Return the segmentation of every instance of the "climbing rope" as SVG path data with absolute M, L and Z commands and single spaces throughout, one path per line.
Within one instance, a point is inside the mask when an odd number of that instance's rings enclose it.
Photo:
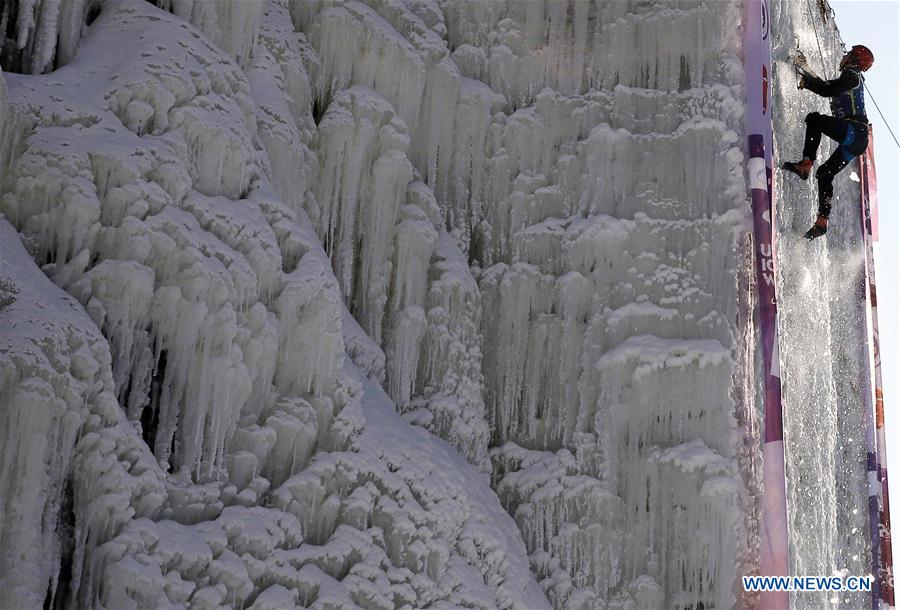
M 823 70 L 823 76 L 828 80 L 830 80 L 826 63 L 825 62 L 821 44 L 818 34 L 818 29 L 815 23 L 815 18 L 812 9 L 811 0 L 807 0 L 807 6 L 817 45 Z
M 870 98 L 873 102 L 877 110 L 889 132 L 894 140 L 898 148 L 900 148 L 900 142 L 897 138 L 884 115 L 880 109 L 874 96 L 865 84 L 864 81 L 864 86 L 866 91 Z

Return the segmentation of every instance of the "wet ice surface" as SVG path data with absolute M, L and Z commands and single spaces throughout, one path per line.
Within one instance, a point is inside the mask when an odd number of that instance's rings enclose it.
M 48 595 L 71 607 L 352 607 L 595 608 L 731 606 L 734 582 L 751 561 L 754 495 L 745 436 L 748 321 L 740 316 L 747 225 L 742 143 L 743 70 L 739 54 L 741 2 L 657 4 L 382 2 L 174 2 L 171 14 L 145 2 L 108 1 L 61 68 L 43 76 L 3 74 L 10 102 L 0 114 L 4 267 L 0 315 L 24 331 L 3 344 L 2 393 L 18 397 L 1 415 L 9 438 L 0 454 L 0 549 L 32 548 L 22 556 L 0 552 L 0 606 L 38 606 Z
M 855 161 L 834 178 L 835 197 L 827 235 L 810 243 L 801 237 L 815 219 L 817 205 L 815 181 L 803 182 L 782 172 L 776 178 L 778 233 L 779 340 L 783 388 L 789 525 L 792 573 L 832 575 L 842 571 L 853 576 L 871 573 L 867 543 L 869 536 L 866 480 L 864 410 L 868 375 L 865 334 L 864 257 L 859 218 L 859 185 L 850 180 L 850 172 L 857 169 Z M 783 39 L 773 47 L 773 85 L 774 109 L 775 157 L 779 161 L 797 158 L 802 149 L 803 119 L 811 110 L 828 114 L 828 100 L 798 89 L 789 58 L 796 44 Z M 773 26 L 780 31 L 795 30 L 815 72 L 834 79 L 842 52 L 837 34 L 830 26 L 822 26 L 817 13 L 815 27 L 807 9 L 787 2 L 773 5 Z M 868 595 L 809 593 L 794 595 L 792 603 L 800 608 L 863 607 L 868 603 Z M 834 151 L 834 143 L 825 136 L 818 152 L 820 164 Z M 819 55 L 816 32 L 824 55 Z

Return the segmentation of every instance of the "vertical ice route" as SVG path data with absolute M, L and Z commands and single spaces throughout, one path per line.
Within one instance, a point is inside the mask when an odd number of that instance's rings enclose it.
M 781 172 L 776 176 L 779 333 L 782 380 L 791 565 L 791 574 L 862 575 L 871 573 L 868 522 L 864 410 L 872 405 L 866 345 L 864 255 L 859 219 L 859 186 L 849 179 L 856 166 L 852 164 L 835 178 L 835 197 L 827 236 L 809 243 L 801 237 L 816 216 L 816 181 L 803 182 Z M 794 38 L 774 37 L 772 81 L 776 162 L 795 158 L 801 150 L 805 115 L 812 111 L 828 113 L 827 100 L 798 89 L 790 57 L 795 45 Z M 805 3 L 772 2 L 773 30 L 794 32 L 803 49 L 817 49 L 816 30 L 825 56 L 810 52 L 816 70 L 833 77 L 842 54 L 838 32 L 814 10 L 812 17 Z M 803 593 L 792 596 L 792 608 L 867 607 L 871 602 L 868 594 Z M 833 143 L 824 137 L 818 158 L 821 163 L 833 151 Z

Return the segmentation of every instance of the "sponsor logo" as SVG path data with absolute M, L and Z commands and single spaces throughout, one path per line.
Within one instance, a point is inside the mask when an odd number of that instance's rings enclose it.
M 760 243 L 759 248 L 760 257 L 759 258 L 759 262 L 764 282 L 769 287 L 774 287 L 774 259 L 772 255 L 772 248 L 771 244 L 764 243 Z
M 750 188 L 766 191 L 768 190 L 768 184 L 766 166 L 765 160 L 761 157 L 750 157 L 748 165 Z

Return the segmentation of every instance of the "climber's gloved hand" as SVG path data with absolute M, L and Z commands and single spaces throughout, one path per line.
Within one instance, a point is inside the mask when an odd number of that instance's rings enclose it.
M 802 51 L 798 50 L 797 51 L 794 57 L 794 64 L 800 69 L 805 71 L 809 71 L 809 65 L 807 60 L 805 56 Z
M 806 77 L 802 74 L 799 78 L 797 87 L 799 88 L 797 89 L 805 89 L 806 87 Z

